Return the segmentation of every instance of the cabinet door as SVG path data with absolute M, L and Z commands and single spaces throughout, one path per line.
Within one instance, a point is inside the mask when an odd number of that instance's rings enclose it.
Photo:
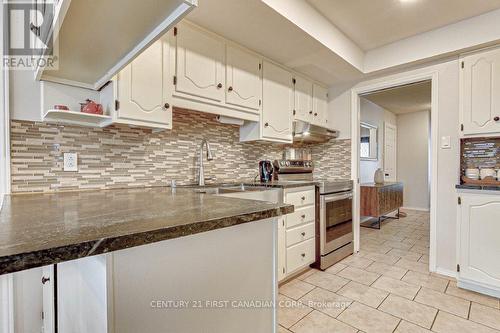
M 226 53 L 226 103 L 255 110 L 257 113 L 260 108 L 260 103 L 262 91 L 261 72 L 261 59 L 254 55 L 232 46 L 228 45 Z
M 313 90 L 313 86 L 312 82 L 300 76 L 295 76 L 294 93 L 294 103 L 295 119 L 310 122 L 313 117 L 313 109 L 312 100 Z
M 286 229 L 285 224 L 286 217 L 282 216 L 278 218 L 278 232 L 277 249 L 278 257 L 277 255 L 278 267 L 278 281 L 281 281 L 286 275 Z
M 292 77 L 291 73 L 280 67 L 268 62 L 264 62 L 263 85 L 263 89 L 262 130 L 262 138 L 274 139 L 282 141 L 292 141 L 292 123 L 293 101 L 293 96 Z
M 327 89 L 324 88 L 316 84 L 313 84 L 313 114 L 312 123 L 319 126 L 327 127 L 327 118 L 328 96 L 327 98 L 328 93 Z
M 224 60 L 225 46 L 224 41 L 201 30 L 191 25 L 179 25 L 177 29 L 176 38 L 176 92 L 185 93 L 194 96 L 217 101 L 223 101 L 224 97 L 224 72 L 223 68 Z
M 486 284 L 493 286 L 500 287 L 500 267 L 499 263 L 500 253 L 500 200 L 499 196 L 473 194 L 475 195 L 463 195 L 462 199 L 459 230 L 459 248 L 460 278 L 467 279 L 476 282 Z
M 496 49 L 491 51 L 469 56 L 463 59 L 463 67 L 460 72 L 461 76 L 462 91 L 461 96 L 461 106 L 463 130 L 463 134 L 500 133 L 500 50 Z
M 124 121 L 131 120 L 133 125 L 135 121 L 151 124 L 151 126 L 162 125 L 161 127 L 171 127 L 171 120 L 172 116 L 171 107 L 168 103 L 170 97 L 169 93 L 168 74 L 168 45 L 161 40 L 155 43 L 146 50 L 122 71 L 118 74 L 117 85 L 117 98 L 120 102 L 117 115 L 119 121 Z

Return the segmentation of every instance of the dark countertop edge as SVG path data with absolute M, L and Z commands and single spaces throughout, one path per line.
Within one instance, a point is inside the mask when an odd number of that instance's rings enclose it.
M 244 213 L 240 215 L 223 217 L 205 221 L 197 221 L 193 223 L 144 232 L 112 237 L 72 244 L 54 248 L 50 248 L 36 251 L 5 256 L 0 258 L 0 275 L 12 273 L 25 270 L 59 263 L 107 253 L 153 243 L 182 237 L 219 229 L 270 218 L 288 214 L 294 212 L 294 206 L 285 204 L 272 208 L 259 211 Z
M 454 187 L 457 189 L 466 189 L 470 190 L 489 191 L 500 191 L 500 186 L 490 185 L 477 185 L 463 184 L 459 184 Z

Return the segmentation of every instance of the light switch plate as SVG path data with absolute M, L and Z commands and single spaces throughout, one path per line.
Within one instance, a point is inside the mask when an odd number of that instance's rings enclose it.
M 451 147 L 451 137 L 449 136 L 445 136 L 441 137 L 441 148 L 444 149 L 450 149 Z
M 78 171 L 78 166 L 77 153 L 64 153 L 64 171 Z

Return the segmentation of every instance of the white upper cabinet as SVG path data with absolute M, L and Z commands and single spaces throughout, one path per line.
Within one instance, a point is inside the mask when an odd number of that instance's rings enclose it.
M 118 74 L 116 82 L 117 86 L 117 99 L 119 102 L 116 112 L 116 117 L 115 122 L 149 126 L 161 128 L 172 128 L 172 111 L 171 102 L 170 79 L 168 61 L 169 48 L 167 44 L 161 40 L 156 42 L 138 57 L 134 61 Z
M 262 138 L 288 142 L 292 141 L 292 124 L 293 102 L 293 91 L 292 74 L 288 71 L 270 62 L 264 61 L 263 66 L 263 102 L 261 128 L 262 130 Z
M 311 122 L 313 115 L 313 83 L 310 81 L 300 76 L 296 75 L 294 79 L 294 107 L 295 119 L 302 120 L 302 121 Z
M 311 122 L 316 125 L 323 127 L 328 127 L 328 90 L 325 88 L 316 84 L 313 84 L 313 116 Z
M 217 101 L 223 101 L 225 94 L 224 62 L 225 54 L 225 44 L 224 40 L 214 35 L 205 32 L 192 25 L 183 24 L 176 27 L 176 55 L 175 74 L 176 78 L 175 91 L 197 97 Z
M 36 72 L 36 78 L 44 80 L 97 90 L 101 88 L 138 55 L 164 34 L 177 22 L 190 12 L 197 4 L 197 0 L 77 0 L 60 0 L 55 3 L 52 15 L 43 18 L 52 21 L 48 28 L 40 31 L 40 37 L 45 43 L 51 36 L 54 41 L 54 49 L 58 50 L 56 68 L 39 67 Z M 46 0 L 34 0 L 38 8 L 46 8 Z
M 472 55 L 462 58 L 460 74 L 461 90 L 460 96 L 461 120 L 464 135 L 479 134 L 500 133 L 500 49 L 493 50 Z
M 500 243 L 499 239 L 500 231 L 500 196 L 492 194 L 461 194 L 461 204 L 459 208 L 458 243 L 458 260 L 460 267 L 458 275 L 459 286 L 480 291 L 477 287 L 482 288 L 483 292 L 487 290 L 493 292 L 497 298 L 500 293 L 500 267 L 499 263 L 500 253 Z
M 261 72 L 262 62 L 261 58 L 232 45 L 227 45 L 226 52 L 226 103 L 251 109 L 258 113 L 260 108 L 262 89 Z

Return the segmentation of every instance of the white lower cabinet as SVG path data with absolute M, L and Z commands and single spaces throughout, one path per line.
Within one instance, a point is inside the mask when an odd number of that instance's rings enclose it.
M 309 186 L 307 187 L 284 189 L 284 201 L 285 203 L 294 205 L 295 209 L 294 213 L 286 215 L 284 223 L 281 229 L 283 240 L 278 243 L 278 253 L 285 253 L 278 257 L 278 266 L 282 271 L 277 275 L 280 281 L 306 268 L 316 260 L 316 229 L 315 186 Z
M 458 272 L 458 283 L 459 287 L 468 289 L 498 297 L 500 296 L 500 194 L 466 193 L 459 193 L 461 203 L 459 206 L 458 217 L 457 252 L 458 264 L 457 268 Z
M 263 301 L 276 302 L 277 295 L 276 260 L 274 255 L 276 251 L 276 234 L 278 218 L 272 218 L 113 252 L 109 254 L 90 257 L 58 264 L 58 316 L 59 332 L 78 333 L 85 332 L 102 333 L 173 332 L 179 333 L 208 332 L 233 333 L 273 332 L 276 321 L 276 310 L 271 307 L 251 307 L 250 301 Z M 248 307 L 235 301 L 247 301 Z

